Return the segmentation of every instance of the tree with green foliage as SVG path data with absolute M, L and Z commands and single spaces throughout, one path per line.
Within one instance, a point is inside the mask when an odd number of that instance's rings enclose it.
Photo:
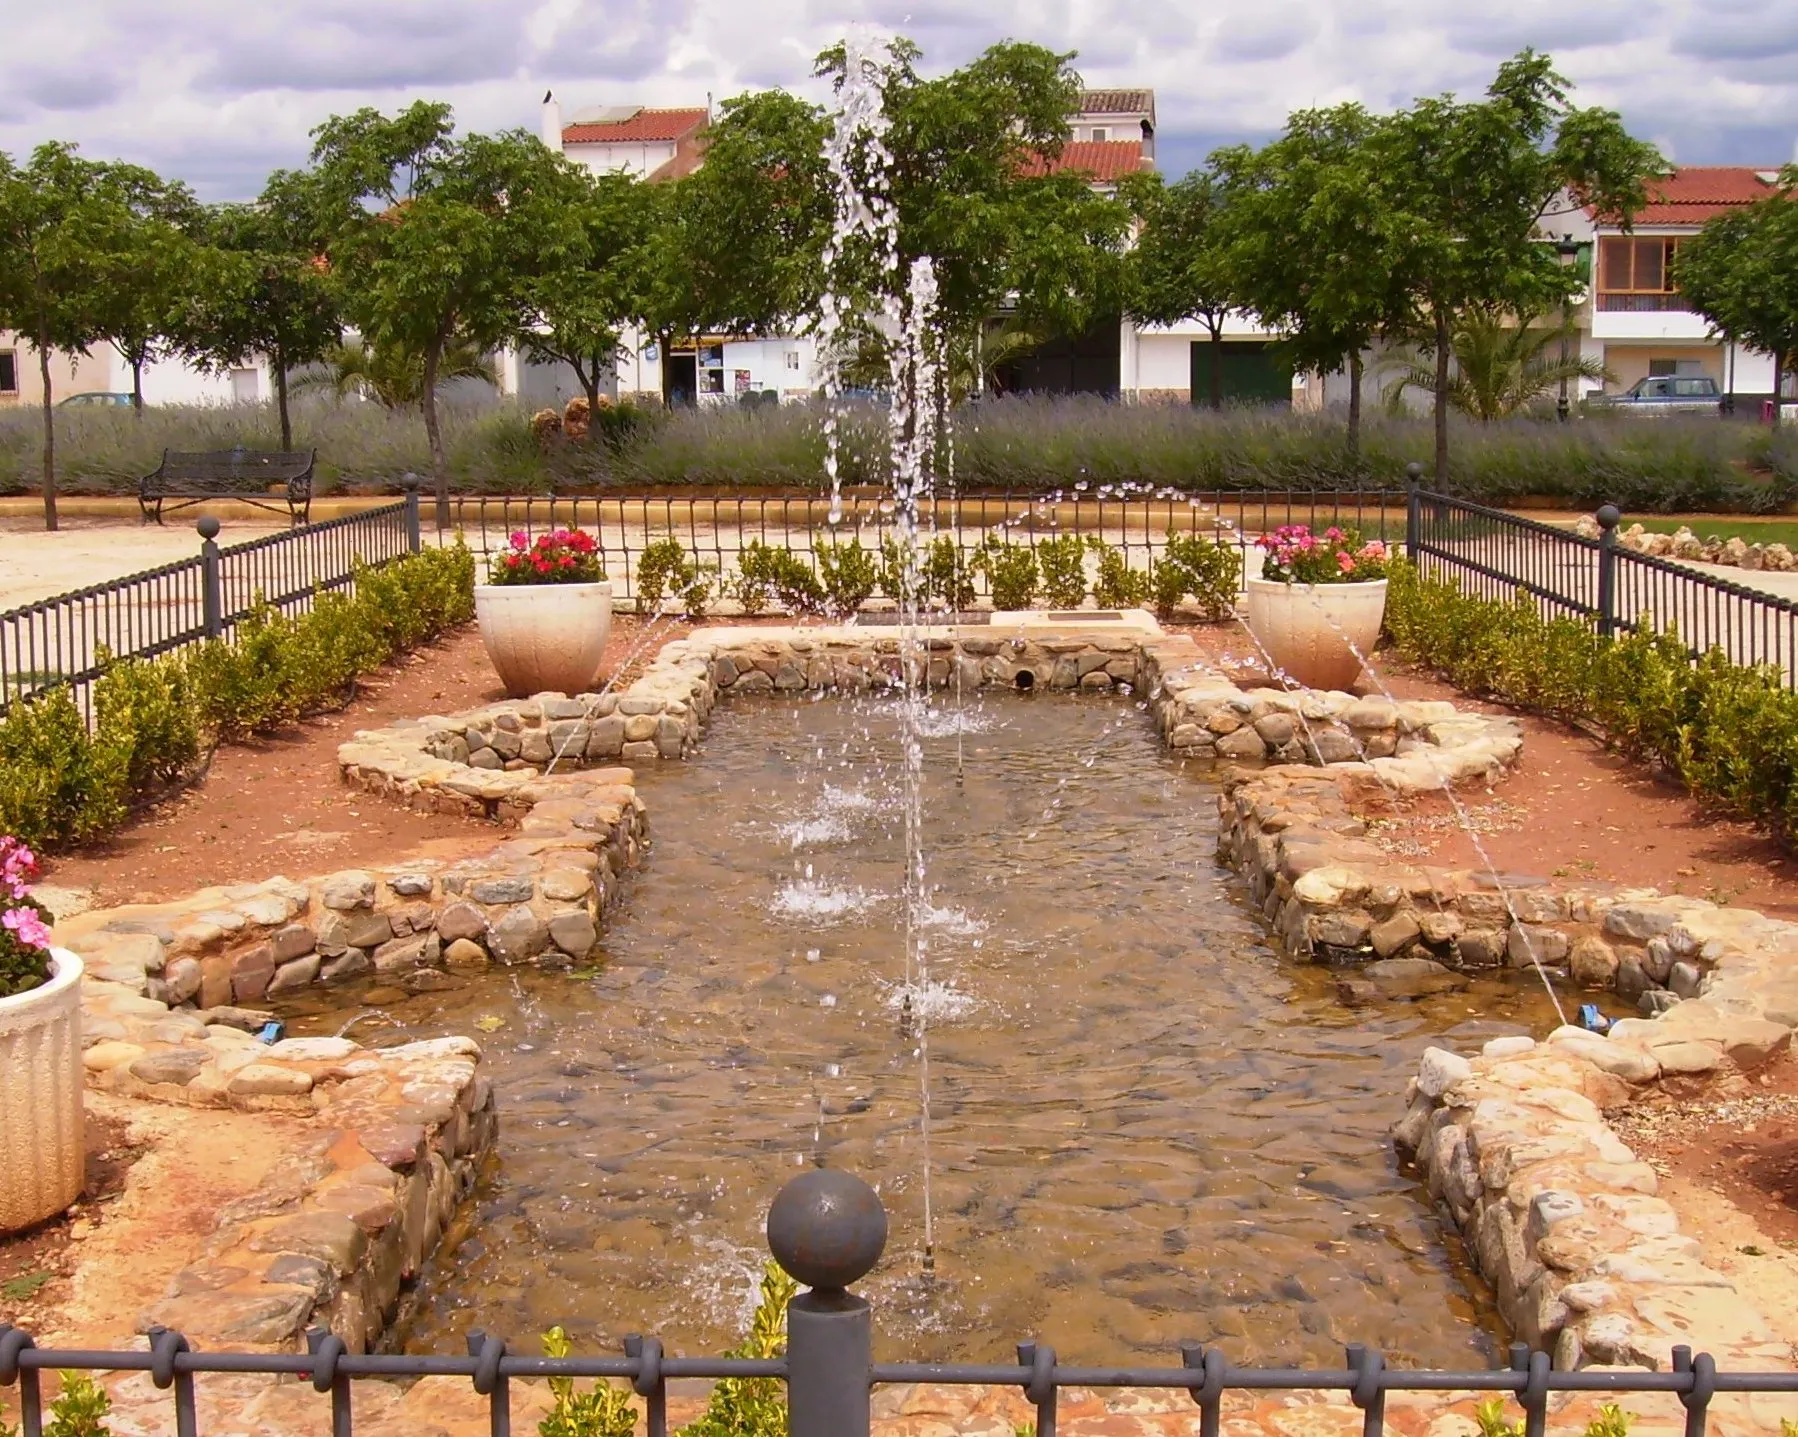
M 184 184 L 158 181 L 128 184 L 123 191 L 124 213 L 101 257 L 98 339 L 111 343 L 131 369 L 133 413 L 141 418 L 143 407 L 142 377 L 146 365 L 180 348 L 181 318 L 191 304 L 191 297 L 207 286 L 211 269 L 198 235 L 205 214 Z
M 1666 168 L 1654 146 L 1631 138 L 1615 111 L 1569 106 L 1567 85 L 1548 57 L 1527 48 L 1501 65 L 1483 100 L 1463 103 L 1451 95 L 1423 99 L 1381 122 L 1369 135 L 1367 175 L 1384 218 L 1380 229 L 1395 245 L 1394 279 L 1408 300 L 1411 328 L 1434 359 L 1435 480 L 1446 484 L 1453 338 L 1457 317 L 1478 308 L 1524 315 L 1542 313 L 1566 300 L 1582 282 L 1544 239 L 1543 224 L 1560 204 L 1587 205 L 1624 227 L 1646 202 L 1648 181 Z
M 319 358 L 320 367 L 294 380 L 294 389 L 328 389 L 338 398 L 354 396 L 371 399 L 390 411 L 421 406 L 424 398 L 424 355 L 389 342 L 371 344 L 358 338 L 331 346 Z M 446 343 L 438 363 L 439 382 L 465 377 L 497 385 L 499 376 L 490 359 L 458 336 Z
M 445 349 L 457 338 L 483 352 L 520 337 L 528 324 L 531 282 L 574 263 L 587 246 L 569 163 L 525 132 L 455 135 L 448 106 L 420 101 L 391 118 L 371 109 L 331 119 L 314 131 L 313 162 L 335 213 L 329 252 L 333 278 L 347 318 L 368 342 L 423 356 L 422 411 L 433 464 L 439 526 L 450 524 L 448 464 L 436 404 Z
M 1123 191 L 1141 228 L 1126 262 L 1127 309 L 1139 323 L 1174 325 L 1193 318 L 1203 322 L 1210 337 L 1208 402 L 1214 410 L 1222 407 L 1222 333 L 1225 316 L 1241 303 L 1237 282 L 1230 261 L 1233 228 L 1228 188 L 1209 170 L 1195 170 L 1170 186 L 1152 171 L 1127 177 Z
M 575 373 L 593 410 L 599 407 L 599 386 L 618 351 L 622 327 L 638 313 L 645 247 L 653 235 L 656 207 L 648 185 L 623 172 L 593 176 L 583 172 L 572 176 L 571 204 L 585 233 L 585 244 L 564 254 L 562 264 L 527 281 L 527 321 L 519 338 L 526 355 L 541 362 L 566 364 Z
M 218 372 L 242 366 L 261 356 L 267 359 L 277 404 L 283 450 L 294 448 L 289 401 L 290 371 L 325 360 L 342 333 L 339 305 L 325 253 L 329 220 L 326 197 L 316 174 L 277 170 L 253 204 L 214 206 L 204 224 L 208 279 L 193 299 L 183 328 L 182 349 L 197 365 Z
M 107 336 L 112 293 L 107 280 L 115 274 L 145 197 L 158 192 L 161 183 L 153 173 L 136 166 L 85 160 L 67 143 L 45 143 L 22 166 L 0 151 L 0 326 L 23 334 L 37 352 L 42 391 L 43 420 L 42 481 L 46 530 L 58 529 L 54 414 L 51 380 L 52 350 L 79 355 Z
M 1779 385 L 1782 374 L 1798 369 L 1798 167 L 1784 168 L 1776 193 L 1749 206 L 1715 217 L 1679 247 L 1674 277 L 1680 291 L 1717 332 L 1774 356 L 1775 374 L 1774 423 L 1779 423 Z
M 1364 352 L 1407 311 L 1398 282 L 1400 252 L 1371 170 L 1371 141 L 1381 122 L 1357 103 L 1292 113 L 1281 137 L 1258 149 L 1239 145 L 1216 152 L 1211 161 L 1218 184 L 1228 197 L 1227 289 L 1283 336 L 1281 346 L 1300 371 L 1324 375 L 1346 366 L 1350 381 L 1347 439 L 1351 455 L 1359 455 Z

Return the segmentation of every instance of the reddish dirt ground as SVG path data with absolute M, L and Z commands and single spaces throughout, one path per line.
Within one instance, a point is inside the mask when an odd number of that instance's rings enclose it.
M 363 682 L 361 695 L 344 711 L 307 720 L 278 736 L 218 749 L 200 781 L 156 805 L 104 843 L 46 862 L 43 880 L 50 884 L 93 891 L 95 907 L 175 899 L 207 885 L 263 880 L 276 874 L 296 877 L 416 855 L 459 853 L 475 843 L 492 842 L 493 830 L 476 822 L 413 812 L 342 787 L 336 764 L 336 748 L 356 731 L 405 717 L 453 712 L 504 697 L 472 626 L 397 661 Z M 605 673 L 629 659 L 633 669 L 689 627 L 682 622 L 661 620 L 646 647 L 637 652 L 643 626 L 635 616 L 619 615 L 614 622 Z
M 1678 1100 L 1659 1095 L 1613 1120 L 1623 1138 L 1662 1175 L 1689 1182 L 1722 1195 L 1753 1220 L 1764 1234 L 1783 1245 L 1798 1247 L 1798 1059 L 1789 1054 L 1757 1075 L 1709 1085 L 1698 1099 Z
M 1798 920 L 1798 863 L 1767 835 L 1709 813 L 1677 784 L 1608 752 L 1598 740 L 1569 727 L 1467 697 L 1451 686 L 1382 658 L 1376 659 L 1382 683 L 1399 699 L 1443 699 L 1471 711 L 1510 714 L 1522 723 L 1525 744 L 1517 767 L 1488 793 L 1464 792 L 1461 797 L 1498 872 L 1647 886 Z M 1364 810 L 1393 850 L 1439 867 L 1482 869 L 1486 866 L 1446 799 L 1426 796 L 1397 804 L 1375 799 Z M 1220 657 L 1241 655 L 1237 632 L 1223 628 L 1195 628 L 1192 636 Z M 1252 670 L 1237 665 L 1239 681 Z

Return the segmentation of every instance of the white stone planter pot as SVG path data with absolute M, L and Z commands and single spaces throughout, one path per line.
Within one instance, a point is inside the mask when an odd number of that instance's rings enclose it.
M 83 1186 L 85 1160 L 80 995 L 83 965 L 75 953 L 54 949 L 52 981 L 32 991 L 0 999 L 0 1234 L 23 1229 L 60 1213 L 78 1197 Z
M 1363 667 L 1349 641 L 1363 654 L 1370 654 L 1380 632 L 1387 592 L 1387 581 L 1315 585 L 1252 579 L 1247 581 L 1248 625 L 1275 665 L 1296 682 L 1311 688 L 1351 690 Z
M 571 695 L 589 690 L 599 670 L 611 628 L 613 590 L 608 582 L 581 584 L 474 586 L 479 631 L 489 657 L 510 695 L 520 697 L 550 690 Z

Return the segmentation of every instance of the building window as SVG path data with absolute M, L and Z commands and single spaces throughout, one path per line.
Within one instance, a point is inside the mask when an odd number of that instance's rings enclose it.
M 19 389 L 17 355 L 15 350 L 0 350 L 0 395 L 18 395 Z
M 1109 136 L 1108 128 L 1104 127 L 1094 127 L 1091 132 L 1091 137 L 1094 142 L 1104 142 L 1108 140 Z
M 1679 238 L 1663 237 L 1605 236 L 1599 242 L 1599 267 L 1598 306 L 1600 310 L 1634 312 L 1683 311 L 1690 308 L 1674 287 L 1673 274 Z
M 784 356 L 786 369 L 797 372 L 800 368 L 800 352 L 795 350 L 786 350 Z

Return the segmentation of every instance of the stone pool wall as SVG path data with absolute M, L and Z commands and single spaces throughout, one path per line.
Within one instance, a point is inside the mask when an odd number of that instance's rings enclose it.
M 1507 873 L 1502 893 L 1487 872 L 1430 868 L 1393 857 L 1372 842 L 1357 809 L 1380 792 L 1369 766 L 1348 764 L 1325 769 L 1282 767 L 1226 774 L 1220 802 L 1220 856 L 1248 879 L 1251 894 L 1290 953 L 1329 962 L 1363 964 L 1352 982 L 1379 982 L 1396 962 L 1410 973 L 1420 959 L 1448 971 L 1529 965 L 1538 960 L 1577 984 L 1636 1002 L 1644 1017 L 1617 1022 L 1605 1039 L 1580 1031 L 1567 1039 L 1591 1047 L 1601 1065 L 1632 1081 L 1715 1070 L 1726 1061 L 1751 1069 L 1787 1047 L 1798 1018 L 1798 973 L 1783 958 L 1798 947 L 1798 925 L 1698 899 Z
M 1469 1255 L 1493 1287 L 1500 1310 L 1519 1338 L 1553 1353 L 1557 1369 L 1618 1365 L 1667 1370 L 1675 1344 L 1706 1351 L 1727 1371 L 1791 1370 L 1793 1334 L 1776 1332 L 1724 1276 L 1705 1264 L 1699 1243 L 1681 1233 L 1675 1209 L 1657 1195 L 1658 1178 L 1607 1126 L 1602 1113 L 1630 1102 L 1630 1085 L 1594 1060 L 1604 1045 L 1567 1028 L 1545 1044 L 1516 1036 L 1493 1040 L 1472 1060 L 1441 1049 L 1428 1050 L 1410 1087 L 1411 1108 L 1395 1130 L 1395 1141 L 1466 1238 Z M 1792 1399 L 1758 1398 L 1770 1427 L 1778 1416 L 1798 1416 Z
M 90 1087 L 140 1100 L 306 1116 L 310 1135 L 250 1194 L 223 1207 L 204 1255 L 177 1273 L 167 1295 L 144 1312 L 141 1323 L 166 1325 L 205 1347 L 293 1349 L 309 1325 L 323 1322 L 356 1352 L 376 1342 L 399 1301 L 403 1286 L 434 1249 L 496 1137 L 493 1086 L 479 1071 L 480 1048 L 468 1038 L 444 1038 L 370 1051 L 341 1036 L 262 1043 L 249 1031 L 269 1015 L 235 1008 L 199 1014 L 170 1008 L 129 986 L 95 978 L 83 982 L 84 1065 Z

